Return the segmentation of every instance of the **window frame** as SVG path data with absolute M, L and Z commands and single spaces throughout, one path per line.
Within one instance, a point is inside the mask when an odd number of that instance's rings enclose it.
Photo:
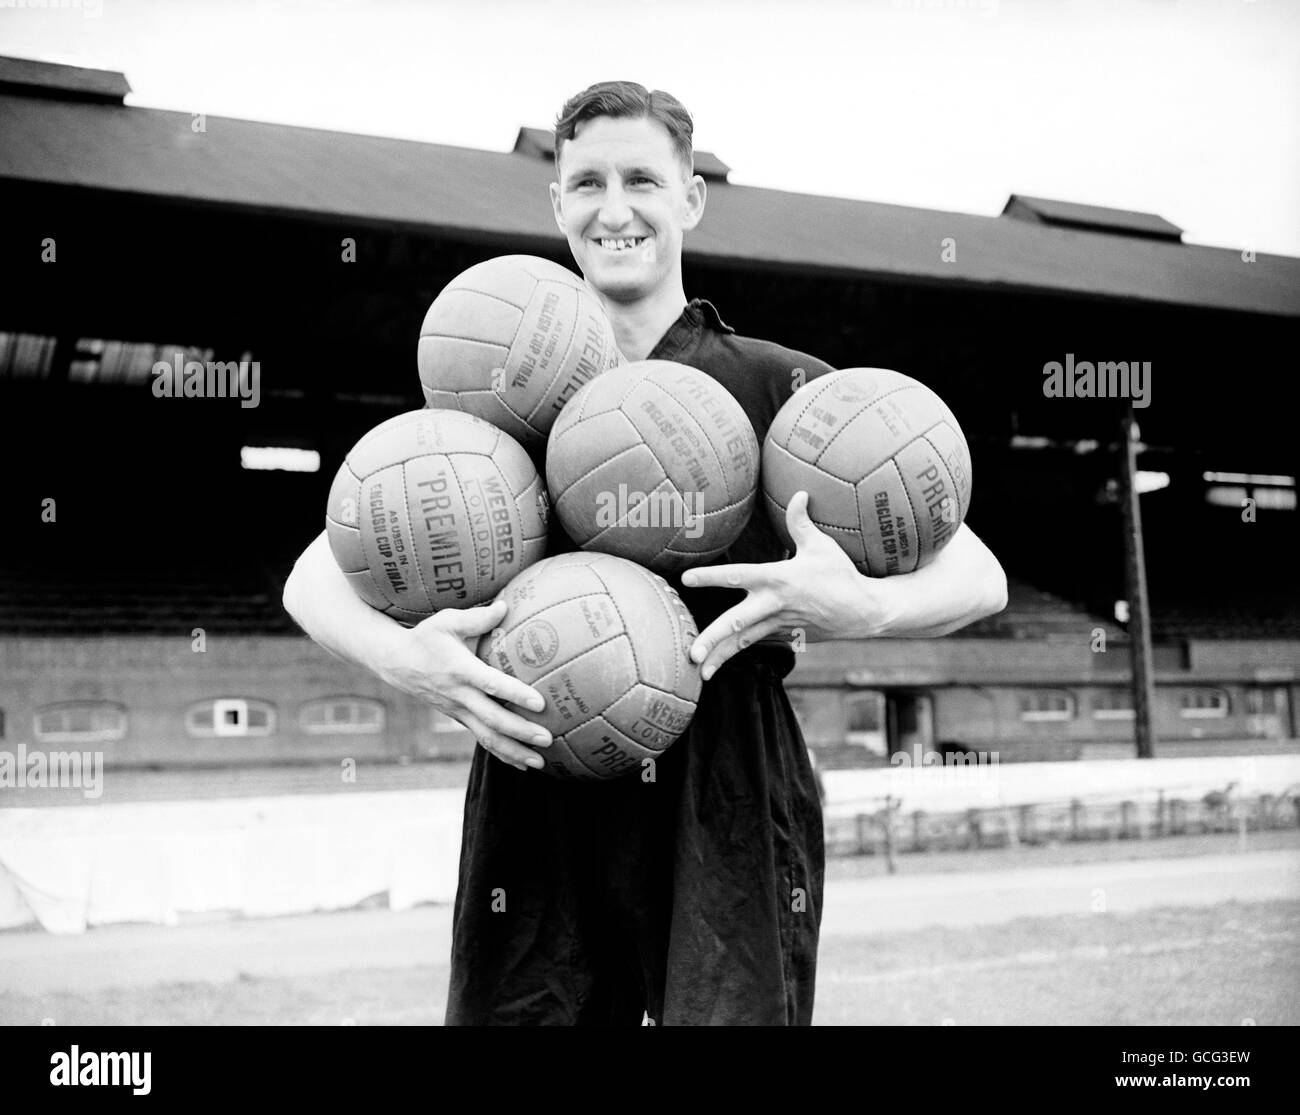
M 1095 695 L 1092 705 L 1092 716 L 1093 720 L 1118 721 L 1131 721 L 1135 719 L 1135 708 L 1132 702 L 1132 694 L 1129 690 L 1115 688 L 1100 691 Z M 1099 705 L 1098 700 L 1112 697 L 1117 694 L 1121 695 L 1130 702 L 1127 706 L 1112 707 Z
M 261 698 L 245 697 L 214 697 L 191 704 L 185 711 L 184 726 L 187 736 L 196 739 L 264 738 L 275 734 L 278 723 L 278 714 L 274 704 Z M 237 726 L 239 730 L 230 730 L 230 726 L 218 726 L 218 706 L 243 708 L 243 723 Z M 197 728 L 193 722 L 195 714 L 206 708 L 211 708 L 211 725 L 206 729 Z M 265 712 L 267 719 L 266 727 L 253 727 L 247 722 L 251 711 Z
M 75 700 L 52 703 L 38 708 L 33 715 L 33 737 L 37 743 L 61 744 L 114 742 L 125 738 L 129 729 L 129 716 L 125 705 L 119 702 L 94 700 Z M 41 726 L 41 718 L 52 713 L 63 714 L 86 709 L 111 711 L 117 714 L 119 724 L 110 728 L 101 727 L 82 732 L 65 729 L 53 732 L 44 731 Z
M 1022 690 L 1018 700 L 1018 710 L 1019 720 L 1024 723 L 1070 722 L 1078 718 L 1078 698 L 1071 690 L 1051 688 L 1046 689 Z M 1063 697 L 1068 707 L 1061 709 L 1026 709 L 1025 704 L 1030 699 L 1051 696 Z
M 298 709 L 298 727 L 306 734 L 315 736 L 332 735 L 380 735 L 385 731 L 387 724 L 387 708 L 384 702 L 375 698 L 356 695 L 337 695 L 314 698 L 303 702 Z M 340 704 L 349 704 L 353 709 L 368 708 L 377 712 L 377 718 L 374 722 L 363 723 L 355 721 L 340 722 L 329 720 L 314 724 L 308 721 L 309 713 L 318 708 L 326 709 Z
M 1227 691 L 1221 688 L 1205 686 L 1183 689 L 1179 696 L 1179 707 L 1178 711 L 1180 719 L 1192 720 L 1201 719 L 1226 719 L 1231 713 L 1231 698 Z M 1210 694 L 1219 699 L 1213 706 L 1187 705 L 1188 698 L 1193 699 Z

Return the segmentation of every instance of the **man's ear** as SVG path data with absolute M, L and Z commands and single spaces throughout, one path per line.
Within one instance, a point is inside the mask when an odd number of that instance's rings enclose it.
M 682 223 L 683 228 L 687 230 L 695 228 L 703 216 L 706 200 L 706 183 L 702 176 L 694 175 L 687 184 L 685 196 L 686 204 L 686 210 Z
M 560 186 L 557 182 L 551 182 L 549 186 L 549 190 L 553 208 L 554 216 L 557 226 L 562 234 L 567 236 L 565 224 L 562 214 Z

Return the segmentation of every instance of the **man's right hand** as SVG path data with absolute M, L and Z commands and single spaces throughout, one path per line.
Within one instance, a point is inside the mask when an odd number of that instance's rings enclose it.
M 549 745 L 552 739 L 546 730 L 507 708 L 502 702 L 541 712 L 545 703 L 539 692 L 479 660 L 475 653 L 477 638 L 504 622 L 507 607 L 504 601 L 464 610 L 445 609 L 409 629 L 370 607 L 356 595 L 335 562 L 323 532 L 303 552 L 286 583 L 283 605 L 310 637 L 332 654 L 367 669 L 400 690 L 424 700 L 466 727 L 487 751 L 520 770 L 544 765 L 535 748 Z
M 392 656 L 379 664 L 379 675 L 389 684 L 428 703 L 466 727 L 487 751 L 518 769 L 542 767 L 543 761 L 533 748 L 551 745 L 551 736 L 544 728 L 509 710 L 501 701 L 540 713 L 545 701 L 535 689 L 479 660 L 474 650 L 479 637 L 503 623 L 508 605 L 501 599 L 483 607 L 442 610 L 410 629 L 401 629 L 394 635 Z

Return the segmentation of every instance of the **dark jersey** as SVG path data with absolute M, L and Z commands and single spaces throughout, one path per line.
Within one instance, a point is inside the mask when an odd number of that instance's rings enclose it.
M 521 772 L 476 749 L 467 786 L 447 1014 L 448 1024 L 637 1025 L 646 1013 L 655 1024 L 808 1024 L 812 1017 L 824 868 L 822 818 L 815 774 L 782 682 L 795 657 L 783 640 L 780 646 L 756 644 L 732 658 L 706 683 L 688 730 L 656 763 L 657 777 L 649 781 L 635 775 L 603 784 L 572 783 Z M 697 368 L 727 387 L 749 416 L 760 445 L 774 416 L 798 384 L 830 370 L 822 361 L 777 345 L 736 335 L 707 301 L 692 300 L 650 355 Z M 762 562 L 786 556 L 760 502 L 740 538 L 719 561 Z M 744 596 L 735 590 L 680 590 L 701 627 Z M 556 525 L 549 553 L 573 549 Z

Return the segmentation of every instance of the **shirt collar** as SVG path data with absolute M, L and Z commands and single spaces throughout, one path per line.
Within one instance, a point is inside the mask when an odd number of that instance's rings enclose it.
M 716 308 L 708 300 L 696 298 L 690 301 L 650 354 L 650 359 L 672 359 L 696 340 L 705 329 L 726 334 L 735 333 L 734 329 L 722 320 Z
M 712 303 L 704 299 L 697 298 L 690 300 L 685 312 L 693 312 L 701 323 L 716 331 L 730 334 L 736 331 L 722 320 L 718 311 Z

